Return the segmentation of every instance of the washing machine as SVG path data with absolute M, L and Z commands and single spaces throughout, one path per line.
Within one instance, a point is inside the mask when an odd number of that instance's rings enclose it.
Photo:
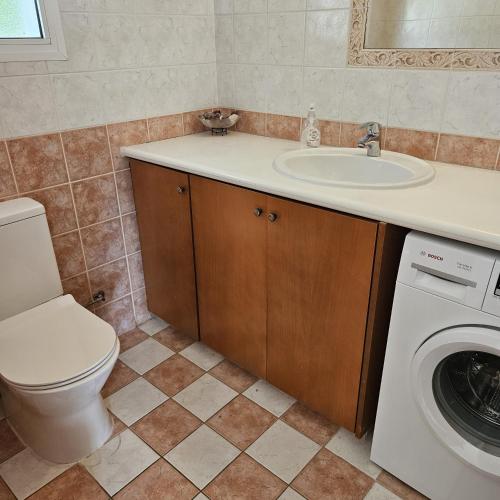
M 412 231 L 406 238 L 397 280 L 371 453 L 371 459 L 383 468 L 431 499 L 477 500 L 500 499 L 500 253 L 477 247 Z

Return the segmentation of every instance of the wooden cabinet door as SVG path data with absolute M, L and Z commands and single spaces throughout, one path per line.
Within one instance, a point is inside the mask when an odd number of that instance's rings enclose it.
M 268 254 L 267 263 L 268 285 L 268 352 L 267 373 L 270 382 L 340 425 L 354 432 L 374 255 L 377 233 L 377 223 L 297 203 L 269 197 L 267 210 L 278 215 L 277 221 L 268 223 Z
M 191 176 L 191 187 L 200 324 L 200 336 L 203 342 L 244 368 L 260 377 L 266 377 L 266 237 L 267 226 L 265 212 L 267 196 L 259 193 L 199 177 Z M 262 213 L 257 217 L 255 209 L 261 209 Z
M 141 245 L 148 305 L 149 310 L 192 338 L 198 338 L 198 326 L 191 215 L 189 181 L 188 175 L 177 171 L 135 160 L 131 160 L 131 169 Z

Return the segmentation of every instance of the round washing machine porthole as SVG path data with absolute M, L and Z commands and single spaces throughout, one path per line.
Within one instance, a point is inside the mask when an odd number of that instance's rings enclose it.
M 475 446 L 496 456 L 500 456 L 500 356 L 480 351 L 462 351 L 450 355 L 440 362 L 434 372 L 433 379 L 433 390 L 437 405 L 448 422 L 462 437 Z
M 413 358 L 411 365 L 412 391 L 418 408 L 436 436 L 449 449 L 466 462 L 480 470 L 498 477 L 500 476 L 500 329 L 477 326 L 464 326 L 452 328 L 436 333 L 420 346 Z

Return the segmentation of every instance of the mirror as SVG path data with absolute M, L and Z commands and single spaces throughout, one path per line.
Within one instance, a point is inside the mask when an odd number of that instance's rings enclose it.
M 498 71 L 500 67 L 500 0 L 352 0 L 351 30 L 349 40 L 348 65 L 353 66 L 364 66 L 445 69 L 489 70 Z
M 369 0 L 366 24 L 364 47 L 368 49 L 495 49 L 500 48 L 500 0 Z

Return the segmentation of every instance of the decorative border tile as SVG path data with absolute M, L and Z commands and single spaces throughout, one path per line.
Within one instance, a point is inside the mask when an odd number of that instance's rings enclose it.
M 458 49 L 449 50 L 419 49 L 404 50 L 400 49 L 366 49 L 364 45 L 368 8 L 369 0 L 352 0 L 352 13 L 351 30 L 349 40 L 348 64 L 352 66 L 370 66 L 402 68 L 453 69 L 471 70 L 471 69 L 496 71 L 500 70 L 500 50 L 482 50 L 472 49 L 468 50 Z

